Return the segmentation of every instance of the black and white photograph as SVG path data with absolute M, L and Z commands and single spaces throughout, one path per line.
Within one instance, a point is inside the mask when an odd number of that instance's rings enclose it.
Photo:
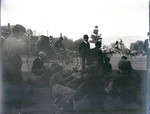
M 150 114 L 150 0 L 1 0 L 0 47 L 0 114 Z

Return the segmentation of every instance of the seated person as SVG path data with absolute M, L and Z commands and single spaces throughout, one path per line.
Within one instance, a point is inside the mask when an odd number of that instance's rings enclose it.
M 132 84 L 131 85 L 132 80 L 131 82 L 132 78 L 132 74 L 131 76 L 130 73 L 128 71 L 129 66 L 128 61 L 120 60 L 118 63 L 118 65 L 119 73 L 116 73 L 116 75 L 113 81 L 112 86 L 112 91 L 115 98 L 117 94 L 119 94 L 121 99 L 123 102 L 124 103 L 129 103 L 131 101 L 132 89 L 131 90 Z
M 29 78 L 28 82 L 29 80 L 29 84 L 33 85 L 31 86 L 40 87 L 49 87 L 49 81 L 52 75 L 57 72 L 58 69 L 57 68 L 58 64 L 57 63 L 53 63 L 49 68 L 45 69 L 44 68 L 41 72 L 40 71 L 41 75 L 34 75 L 33 77 L 33 75 Z
M 87 107 L 87 110 L 94 111 L 96 111 L 100 109 L 103 109 L 104 103 L 103 105 L 104 101 L 103 102 L 104 98 L 105 85 L 102 79 L 99 75 L 99 68 L 95 66 L 88 66 L 85 70 L 85 71 L 82 75 L 82 77 L 84 81 L 82 85 L 75 95 L 74 96 L 75 101 L 81 100 L 85 95 L 89 102 L 89 107 Z
M 80 77 L 80 73 L 76 71 L 78 70 L 75 69 L 68 71 L 63 70 L 63 67 L 57 64 L 56 67 L 56 69 L 58 69 L 56 73 L 53 74 L 50 80 L 50 85 L 51 87 L 56 84 L 60 84 L 59 85 L 71 87 L 70 85 L 73 83 L 74 83 L 75 80 L 73 79 L 79 79 Z
M 76 90 L 71 88 L 70 85 L 71 80 L 67 77 L 73 76 L 71 74 L 75 72 L 73 71 L 72 71 L 67 74 L 66 75 L 66 71 L 65 74 L 63 68 L 64 67 L 57 65 L 57 71 L 59 72 L 54 73 L 51 78 L 50 81 L 50 85 L 51 99 L 53 103 L 57 102 L 58 107 L 63 107 L 66 103 L 68 100 L 70 104 L 70 100 L 72 103 L 73 98 L 72 100 L 74 94 L 76 93 Z M 65 79 L 66 78 L 68 79 Z
M 121 59 L 121 60 L 128 61 L 129 66 L 128 67 L 129 72 L 131 72 L 132 68 L 133 69 L 130 61 L 126 59 L 128 58 L 126 56 L 122 56 Z
M 46 68 L 44 66 L 44 61 L 46 57 L 45 58 L 45 53 L 41 51 L 38 53 L 38 58 L 35 59 L 33 63 L 32 70 L 32 72 L 36 75 L 42 75 L 45 71 Z
M 131 86 L 132 90 L 131 88 L 132 92 L 131 90 L 132 94 L 132 100 L 136 100 L 135 101 L 137 100 L 138 92 L 140 90 L 141 78 L 138 72 L 132 68 L 131 62 L 128 60 L 126 56 L 122 56 L 122 58 L 121 59 L 128 62 L 128 71 L 131 77 L 130 84 L 131 82 Z

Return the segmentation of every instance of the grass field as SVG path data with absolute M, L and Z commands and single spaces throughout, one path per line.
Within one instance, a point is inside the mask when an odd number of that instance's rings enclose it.
M 147 61 L 146 58 L 147 60 L 146 56 L 141 56 L 140 54 L 140 56 L 129 58 L 127 59 L 130 60 L 132 65 L 133 69 L 138 70 L 144 70 L 145 72 L 146 68 L 146 64 L 147 66 L 146 61 Z M 113 55 L 111 58 L 110 62 L 112 66 L 113 71 L 114 70 L 118 69 L 118 61 L 121 60 L 121 56 L 123 55 L 115 54 L 117 55 Z M 23 62 L 23 63 L 22 71 L 24 71 L 28 72 L 29 70 L 27 66 L 27 56 L 22 56 Z
M 127 59 L 130 60 L 132 65 L 133 69 L 138 70 L 146 70 L 146 66 L 147 64 L 146 63 L 147 59 L 146 61 L 147 57 L 145 56 L 140 55 L 140 56 L 129 58 Z M 112 65 L 112 69 L 117 69 L 118 67 L 118 61 L 121 60 L 121 57 L 122 55 L 115 54 L 117 55 L 113 55 L 111 58 L 110 62 Z

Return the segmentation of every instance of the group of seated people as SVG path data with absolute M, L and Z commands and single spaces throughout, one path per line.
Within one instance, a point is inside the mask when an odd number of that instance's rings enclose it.
M 125 103 L 133 102 L 137 100 L 137 92 L 138 86 L 140 82 L 140 77 L 138 73 L 132 68 L 130 61 L 128 61 L 126 56 L 122 56 L 121 60 L 119 60 L 118 65 L 118 70 L 114 71 L 112 71 L 112 67 L 110 63 L 109 64 L 110 59 L 109 57 L 105 57 L 103 65 L 103 67 L 99 67 L 99 65 L 94 63 L 88 65 L 86 69 L 82 71 L 77 71 L 79 70 L 75 69 L 68 71 L 64 70 L 62 66 L 56 63 L 54 63 L 48 68 L 44 67 L 43 63 L 45 58 L 45 53 L 43 52 L 39 52 L 38 57 L 34 62 L 32 68 L 32 72 L 33 72 L 35 76 L 34 76 L 30 79 L 30 83 L 35 86 L 44 87 L 50 87 L 52 102 L 55 103 L 59 103 L 58 107 L 59 107 L 68 108 L 73 103 L 73 99 L 74 101 L 78 101 L 82 99 L 85 95 L 89 102 L 89 106 L 88 109 L 90 110 L 94 110 L 103 109 L 104 107 L 104 101 L 106 93 L 111 94 L 114 98 L 118 94 L 120 95 L 120 99 Z M 69 104 L 64 106 L 64 104 Z

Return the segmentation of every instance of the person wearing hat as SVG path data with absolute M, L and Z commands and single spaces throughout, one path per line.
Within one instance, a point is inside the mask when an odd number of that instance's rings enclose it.
M 43 74 L 45 69 L 47 68 L 44 67 L 45 53 L 41 51 L 38 53 L 38 57 L 34 60 L 32 67 L 32 72 L 36 75 L 38 76 Z
M 82 58 L 82 70 L 86 69 L 85 68 L 85 63 L 87 59 L 88 54 L 90 50 L 90 46 L 88 40 L 89 38 L 87 34 L 86 33 L 83 37 L 83 42 L 80 43 L 79 46 L 78 50 L 80 54 L 80 55 Z
M 21 112 L 21 108 L 23 97 L 22 99 L 24 87 L 23 86 L 23 79 L 21 69 L 23 63 L 20 55 L 28 49 L 28 39 L 25 35 L 26 29 L 22 25 L 18 24 L 13 27 L 11 35 L 4 41 L 2 55 L 2 68 L 3 66 L 2 72 L 3 70 L 2 78 L 3 86 L 2 91 L 3 95 L 3 113 L 9 113 L 7 114 L 14 113 L 19 113 Z

